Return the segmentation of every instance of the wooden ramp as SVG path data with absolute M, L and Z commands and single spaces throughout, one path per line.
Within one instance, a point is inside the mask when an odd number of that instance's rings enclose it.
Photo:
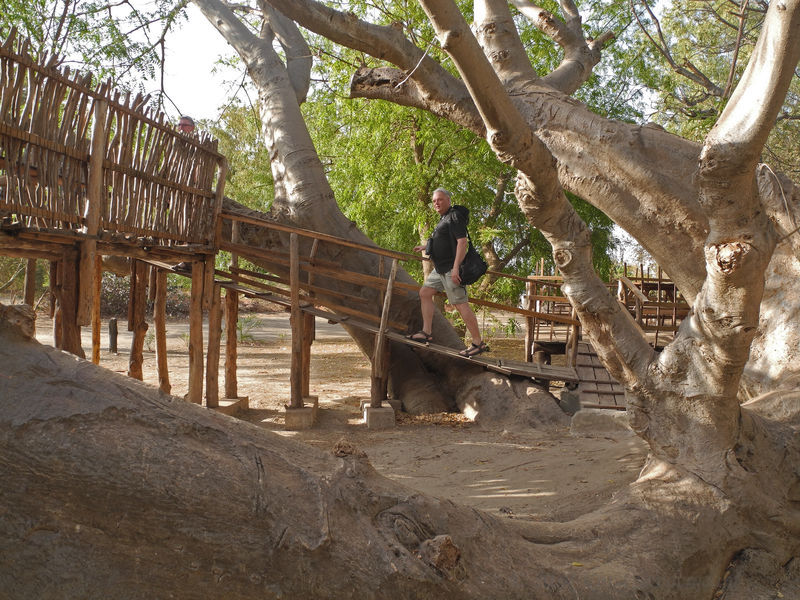
M 577 383 L 579 379 L 577 371 L 571 367 L 564 367 L 519 361 L 503 358 L 496 358 L 485 354 L 471 358 L 461 356 L 458 350 L 438 344 L 417 342 L 407 338 L 405 334 L 390 330 L 385 332 L 386 337 L 394 342 L 401 343 L 422 351 L 432 352 L 481 366 L 486 369 L 506 375 L 520 376 L 543 381 L 559 381 Z M 333 323 L 345 324 L 377 335 L 380 327 L 351 316 L 338 314 L 310 304 L 299 307 L 302 311 Z M 217 281 L 221 286 L 242 293 L 281 305 L 288 309 L 291 303 L 280 295 L 256 291 L 234 283 L 225 281 Z
M 592 346 L 588 342 L 582 341 L 578 343 L 576 362 L 576 368 L 579 380 L 577 389 L 581 406 L 588 408 L 609 408 L 621 410 L 625 410 L 624 387 L 614 379 L 602 364 Z

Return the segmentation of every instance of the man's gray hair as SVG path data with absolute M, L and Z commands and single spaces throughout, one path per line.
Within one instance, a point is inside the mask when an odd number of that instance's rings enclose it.
M 432 195 L 436 194 L 438 192 L 442 193 L 447 196 L 448 200 L 452 200 L 452 198 L 451 193 L 447 190 L 443 188 L 440 187 L 435 189 Z

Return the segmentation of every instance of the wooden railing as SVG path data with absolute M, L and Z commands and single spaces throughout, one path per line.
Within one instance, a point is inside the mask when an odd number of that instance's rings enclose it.
M 154 244 L 196 244 L 212 247 L 214 239 L 214 225 L 221 206 L 225 161 L 217 151 L 217 142 L 204 134 L 189 136 L 177 132 L 166 122 L 163 113 L 153 117 L 145 106 L 147 98 L 124 96 L 111 92 L 108 83 L 92 89 L 90 76 L 61 71 L 50 65 L 39 65 L 27 54 L 27 44 L 11 36 L 0 49 L 0 217 L 26 228 L 79 231 L 90 237 L 119 234 L 152 239 Z
M 408 322 L 394 322 L 389 315 L 394 297 L 419 290 L 419 285 L 395 279 L 399 262 L 428 260 L 417 255 L 389 250 L 252 216 L 224 211 L 220 214 L 220 230 L 231 231 L 231 238 L 237 241 L 239 227 L 244 225 L 264 229 L 254 235 L 262 240 L 270 237 L 266 232 L 278 233 L 287 236 L 289 251 L 259 248 L 236 241 L 220 240 L 219 248 L 232 253 L 232 264 L 228 270 L 219 269 L 215 271 L 217 283 L 231 292 L 256 296 L 282 305 L 292 311 L 293 375 L 291 407 L 300 408 L 308 389 L 307 361 L 309 348 L 303 348 L 301 343 L 309 343 L 304 327 L 313 326 L 301 316 L 300 312 L 353 326 L 376 335 L 375 349 L 372 357 L 372 407 L 378 407 L 386 394 L 387 360 L 387 338 L 408 343 L 401 334 L 408 332 Z M 549 372 L 545 366 L 513 364 L 517 361 L 500 358 L 473 361 L 491 369 L 543 379 L 571 380 L 575 378 L 574 370 L 552 367 Z M 554 320 L 562 326 L 577 328 L 580 323 L 569 315 L 555 315 L 479 299 L 470 299 L 470 304 L 520 315 L 526 319 Z M 341 262 L 326 260 L 324 256 L 338 255 L 344 249 L 352 249 L 374 258 L 368 273 L 346 269 Z M 243 268 L 239 263 L 240 258 L 256 263 L 265 271 Z M 431 349 L 459 358 L 453 349 L 431 345 Z M 534 281 L 529 278 L 495 272 L 495 276 Z M 226 317 L 233 319 L 227 326 L 235 328 L 235 317 L 229 312 Z

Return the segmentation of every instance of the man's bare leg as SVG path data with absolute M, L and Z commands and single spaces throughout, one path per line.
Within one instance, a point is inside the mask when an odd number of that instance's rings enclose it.
M 479 326 L 476 315 L 468 303 L 462 303 L 460 304 L 454 305 L 460 314 L 472 339 L 472 343 L 476 345 L 480 344 L 482 340 Z
M 432 335 L 432 325 L 435 308 L 433 300 L 436 290 L 430 287 L 422 287 L 419 291 L 421 310 L 423 322 L 422 331 L 429 335 Z

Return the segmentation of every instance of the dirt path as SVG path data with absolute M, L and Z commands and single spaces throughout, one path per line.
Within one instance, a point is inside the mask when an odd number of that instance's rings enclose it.
M 252 343 L 240 345 L 238 367 L 239 395 L 249 397 L 250 408 L 241 418 L 276 434 L 294 438 L 328 451 L 342 437 L 365 451 L 376 470 L 421 492 L 469 505 L 506 518 L 568 521 L 610 500 L 614 492 L 635 479 L 647 455 L 643 442 L 630 432 L 571 434 L 568 428 L 556 430 L 496 431 L 480 427 L 459 415 L 432 415 L 416 418 L 400 413 L 396 429 L 381 431 L 367 430 L 360 415 L 360 402 L 369 400 L 370 365 L 341 327 L 317 319 L 317 337 L 312 349 L 310 393 L 319 396 L 320 418 L 315 429 L 292 433 L 283 429 L 283 406 L 289 402 L 289 365 L 291 341 L 286 313 L 256 313 L 247 317 Z M 181 397 L 188 391 L 188 324 L 184 321 L 168 323 L 168 350 L 172 394 Z M 107 323 L 103 323 L 101 366 L 126 374 L 131 336 L 120 319 L 119 354 L 108 354 Z M 143 367 L 145 382 L 157 385 L 156 361 L 153 349 L 146 348 Z M 51 324 L 41 315 L 37 322 L 37 339 L 51 345 Z M 83 340 L 85 350 L 92 347 L 88 328 Z

